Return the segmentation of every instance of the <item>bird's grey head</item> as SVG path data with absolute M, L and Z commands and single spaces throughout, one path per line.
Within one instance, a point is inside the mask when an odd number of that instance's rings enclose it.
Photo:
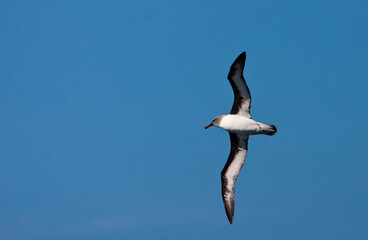
M 215 126 L 219 127 L 220 123 L 222 119 L 225 115 L 221 115 L 216 117 L 210 122 L 212 123 L 210 123 L 203 128 L 208 129 L 210 127 Z

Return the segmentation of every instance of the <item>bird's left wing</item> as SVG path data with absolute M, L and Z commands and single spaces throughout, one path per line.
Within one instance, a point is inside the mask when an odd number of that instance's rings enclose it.
M 246 118 L 251 118 L 250 110 L 251 104 L 251 95 L 248 87 L 245 81 L 243 74 L 244 66 L 245 66 L 246 54 L 247 53 L 243 52 L 237 58 L 234 62 L 231 67 L 228 75 L 228 79 L 232 87 L 234 94 L 234 101 L 233 106 L 230 113 L 233 114 L 238 114 L 248 117 Z
M 249 136 L 241 134 L 229 133 L 231 142 L 231 149 L 230 154 L 226 163 L 226 164 L 221 173 L 222 189 L 222 196 L 226 213 L 229 221 L 232 225 L 234 215 L 235 193 L 235 183 L 242 167 L 244 163 L 247 154 L 248 144 L 248 140 Z

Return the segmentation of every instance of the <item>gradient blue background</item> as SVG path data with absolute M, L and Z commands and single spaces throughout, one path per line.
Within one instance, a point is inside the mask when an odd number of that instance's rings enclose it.
M 274 239 L 368 239 L 368 120 L 368 84 L 368 1 L 202 1 L 25 1 L 1 1 L 0 18 L 0 239 L 9 239 Z M 220 193 L 220 173 L 228 157 L 230 145 L 227 133 L 215 128 L 204 131 L 203 127 L 215 116 L 230 112 L 233 99 L 231 87 L 226 78 L 230 65 L 242 51 L 247 51 L 245 75 L 253 98 L 252 113 L 253 119 L 277 125 L 279 131 L 274 137 L 256 136 L 250 138 L 248 156 L 237 183 L 234 225 L 228 224 Z

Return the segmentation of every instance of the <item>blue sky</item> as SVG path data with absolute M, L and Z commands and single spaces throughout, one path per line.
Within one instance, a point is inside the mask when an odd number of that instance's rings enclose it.
M 0 239 L 287 239 L 368 239 L 368 210 L 367 90 L 368 70 L 368 3 L 364 1 L 180 1 L 1 1 L 0 20 Z M 237 182 L 234 225 L 228 223 L 221 198 L 220 173 L 229 154 L 230 144 L 227 133 L 218 129 L 202 129 L 216 115 L 229 113 L 234 96 L 226 78 L 231 63 L 243 51 L 247 51 L 245 76 L 253 98 L 252 115 L 255 120 L 275 124 L 279 131 L 274 137 L 254 136 L 250 138 L 248 156 Z

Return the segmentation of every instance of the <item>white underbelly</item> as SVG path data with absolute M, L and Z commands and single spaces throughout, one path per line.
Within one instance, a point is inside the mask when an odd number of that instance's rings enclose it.
M 221 120 L 220 127 L 221 128 L 227 131 L 235 133 L 243 133 L 251 135 L 257 134 L 261 132 L 261 127 L 259 123 L 251 119 L 242 116 L 236 115 L 227 115 Z

